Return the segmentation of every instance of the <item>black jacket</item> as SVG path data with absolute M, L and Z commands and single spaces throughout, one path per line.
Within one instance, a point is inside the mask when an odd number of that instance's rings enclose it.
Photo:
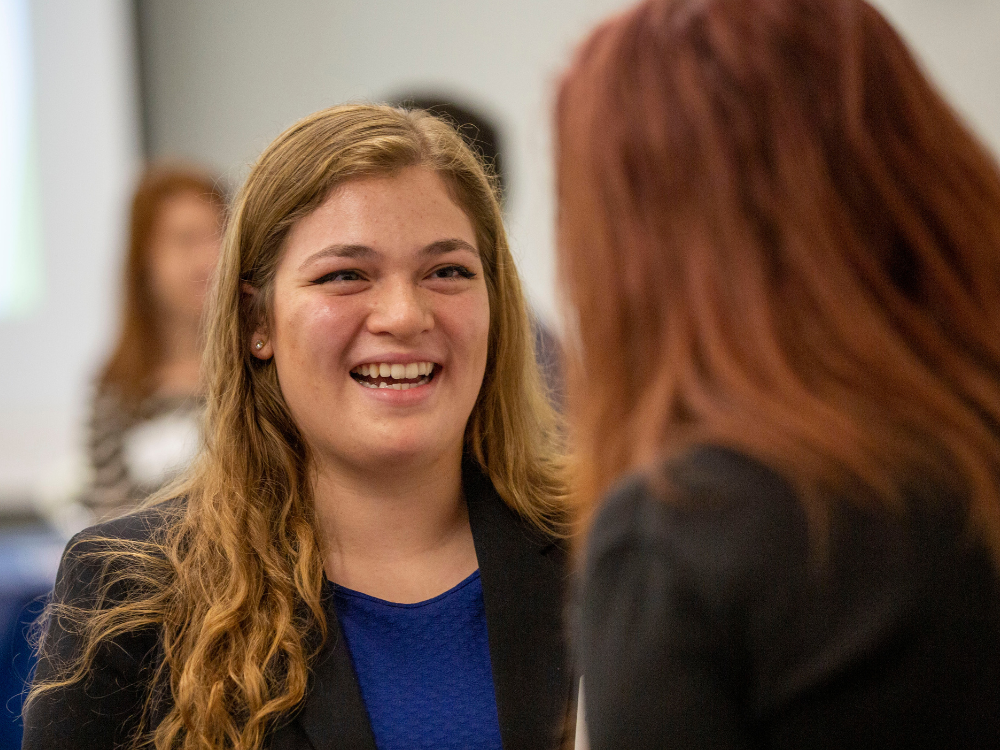
M 926 485 L 912 488 L 907 510 L 892 514 L 862 495 L 833 502 L 829 528 L 812 538 L 802 504 L 789 483 L 756 461 L 722 448 L 703 448 L 669 467 L 671 496 L 664 500 L 641 478 L 630 479 L 613 492 L 596 518 L 589 543 L 583 596 L 581 650 L 586 715 L 591 749 L 835 750 L 915 748 L 978 750 L 1000 747 L 1000 587 L 988 553 L 968 530 L 961 504 Z M 826 539 L 826 558 L 817 542 Z
M 507 750 L 540 750 L 558 747 L 574 700 L 574 681 L 568 667 L 563 622 L 563 604 L 567 573 L 563 548 L 532 528 L 505 505 L 487 478 L 467 462 L 462 476 L 483 588 L 493 675 L 502 741 Z M 155 629 L 125 635 L 102 648 L 88 680 L 44 696 L 26 711 L 23 750 L 115 748 L 128 742 L 161 654 Z M 313 665 L 309 691 L 298 711 L 275 727 L 265 744 L 273 750 L 375 750 L 374 738 L 353 667 L 329 595 L 327 602 L 328 639 Z M 100 583 L 100 572 L 79 554 L 80 547 L 63 557 L 54 597 L 86 607 Z M 163 522 L 163 515 L 152 509 L 91 528 L 77 537 L 97 536 L 141 540 L 149 538 Z M 69 654 L 79 647 L 79 640 L 54 621 L 48 634 L 56 654 Z M 50 675 L 53 665 L 44 658 L 37 667 L 40 676 Z M 164 716 L 162 707 L 151 720 Z

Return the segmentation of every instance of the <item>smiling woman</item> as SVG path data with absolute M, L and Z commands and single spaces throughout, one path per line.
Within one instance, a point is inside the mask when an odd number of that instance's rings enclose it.
M 571 709 L 573 679 L 566 665 L 561 614 L 565 556 L 558 540 L 565 491 L 557 427 L 535 364 L 529 322 L 491 179 L 452 128 L 427 114 L 374 106 L 342 106 L 319 112 L 287 130 L 260 156 L 236 202 L 217 273 L 206 360 L 210 387 L 204 451 L 189 474 L 136 514 L 87 530 L 71 542 L 63 561 L 25 719 L 25 748 L 64 746 L 99 748 L 148 743 L 160 748 L 411 748 L 545 748 L 558 746 Z
M 410 166 L 390 175 L 358 178 L 334 189 L 316 210 L 298 222 L 289 232 L 274 276 L 272 314 L 252 336 L 264 346 L 251 352 L 262 360 L 274 358 L 283 397 L 295 422 L 313 451 L 320 484 L 356 476 L 362 496 L 370 495 L 370 474 L 400 473 L 426 487 L 425 471 L 437 486 L 443 476 L 457 475 L 466 425 L 481 389 L 488 353 L 490 306 L 475 230 L 467 214 L 451 196 L 444 180 L 430 167 Z M 473 554 L 464 567 L 476 568 Z

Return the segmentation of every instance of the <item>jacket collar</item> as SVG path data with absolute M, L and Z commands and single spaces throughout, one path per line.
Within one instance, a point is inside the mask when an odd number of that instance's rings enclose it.
M 572 685 L 567 663 L 562 607 L 566 579 L 564 552 L 517 516 L 501 499 L 490 482 L 470 459 L 463 463 L 463 483 L 483 589 L 494 684 L 503 747 L 530 750 L 555 747 L 567 710 Z M 316 750 L 377 750 L 353 665 L 333 607 L 333 596 L 326 596 L 328 637 L 314 665 L 309 692 L 295 720 Z
M 563 610 L 567 571 L 564 551 L 515 514 L 499 496 L 491 482 L 468 460 L 462 473 L 483 588 L 495 691 L 503 747 L 521 750 L 548 749 L 556 747 L 562 731 L 572 687 L 566 652 Z

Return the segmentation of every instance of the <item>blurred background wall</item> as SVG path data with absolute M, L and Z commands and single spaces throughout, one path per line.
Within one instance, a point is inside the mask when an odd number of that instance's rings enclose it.
M 499 121 L 511 175 L 508 207 L 514 247 L 534 302 L 543 314 L 553 318 L 551 243 L 551 172 L 549 162 L 549 98 L 554 78 L 576 39 L 598 19 L 625 5 L 621 0 L 510 0 L 495 2 L 445 0 L 354 2 L 319 0 L 248 3 L 237 0 L 137 0 L 147 143 L 153 154 L 181 154 L 210 163 L 237 184 L 254 158 L 281 130 L 301 116 L 331 104 L 348 101 L 386 101 L 405 93 L 433 92 L 472 104 Z
M 20 261 L 2 266 L 0 310 L 0 507 L 0 511 L 18 509 L 74 472 L 68 465 L 77 450 L 89 379 L 114 334 L 125 209 L 142 156 L 132 7 L 123 0 L 0 0 L 0 59 L 2 142 L 23 158 L 15 176 L 8 162 L 0 180 L 15 182 L 14 192 L 0 192 L 14 207 L 8 214 L 30 231 L 0 236 L 7 240 L 0 254 Z M 28 91 L 25 98 L 4 95 L 12 88 Z
M 626 5 L 622 0 L 506 0 L 502 2 L 383 0 L 0 0 L 0 6 L 23 9 L 30 51 L 31 115 L 37 143 L 37 176 L 40 229 L 35 256 L 41 279 L 33 302 L 16 311 L 0 311 L 0 511 L 12 512 L 73 482 L 88 384 L 116 331 L 119 271 L 127 200 L 143 156 L 182 156 L 212 165 L 236 188 L 259 151 L 287 125 L 318 108 L 349 100 L 381 101 L 407 93 L 437 93 L 475 106 L 494 117 L 502 129 L 504 157 L 509 170 L 509 230 L 532 301 L 543 316 L 555 322 L 549 110 L 555 79 L 576 41 L 596 20 Z M 1000 151 L 1000 3 L 996 0 L 879 0 L 878 4 L 913 45 L 929 71 L 985 141 Z

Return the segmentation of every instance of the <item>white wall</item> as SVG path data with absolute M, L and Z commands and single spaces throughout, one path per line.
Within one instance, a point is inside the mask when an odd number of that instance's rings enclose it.
M 509 230 L 529 293 L 542 314 L 554 318 L 549 106 L 555 78 L 572 44 L 597 20 L 625 4 L 622 0 L 505 0 L 501 2 L 458 0 L 379 0 L 375 2 L 330 2 L 326 0 L 289 0 L 279 3 L 247 3 L 242 0 L 175 0 L 169 3 L 141 1 L 150 98 L 151 144 L 156 153 L 184 155 L 211 163 L 237 184 L 250 163 L 271 140 L 294 121 L 324 106 L 352 100 L 383 100 L 405 91 L 435 89 L 466 98 L 497 118 L 505 134 L 505 159 L 511 173 Z
M 138 124 L 131 8 L 128 0 L 37 0 L 32 3 L 35 96 L 42 211 L 42 237 L 45 278 L 41 308 L 21 318 L 0 321 L 0 339 L 3 343 L 0 371 L 0 509 L 35 495 L 40 484 L 53 481 L 76 450 L 89 379 L 113 332 L 124 223 L 124 210 L 139 161 Z
M 1000 153 L 1000 0 L 869 0 L 881 10 L 906 40 L 932 78 L 978 134 L 996 153 Z

